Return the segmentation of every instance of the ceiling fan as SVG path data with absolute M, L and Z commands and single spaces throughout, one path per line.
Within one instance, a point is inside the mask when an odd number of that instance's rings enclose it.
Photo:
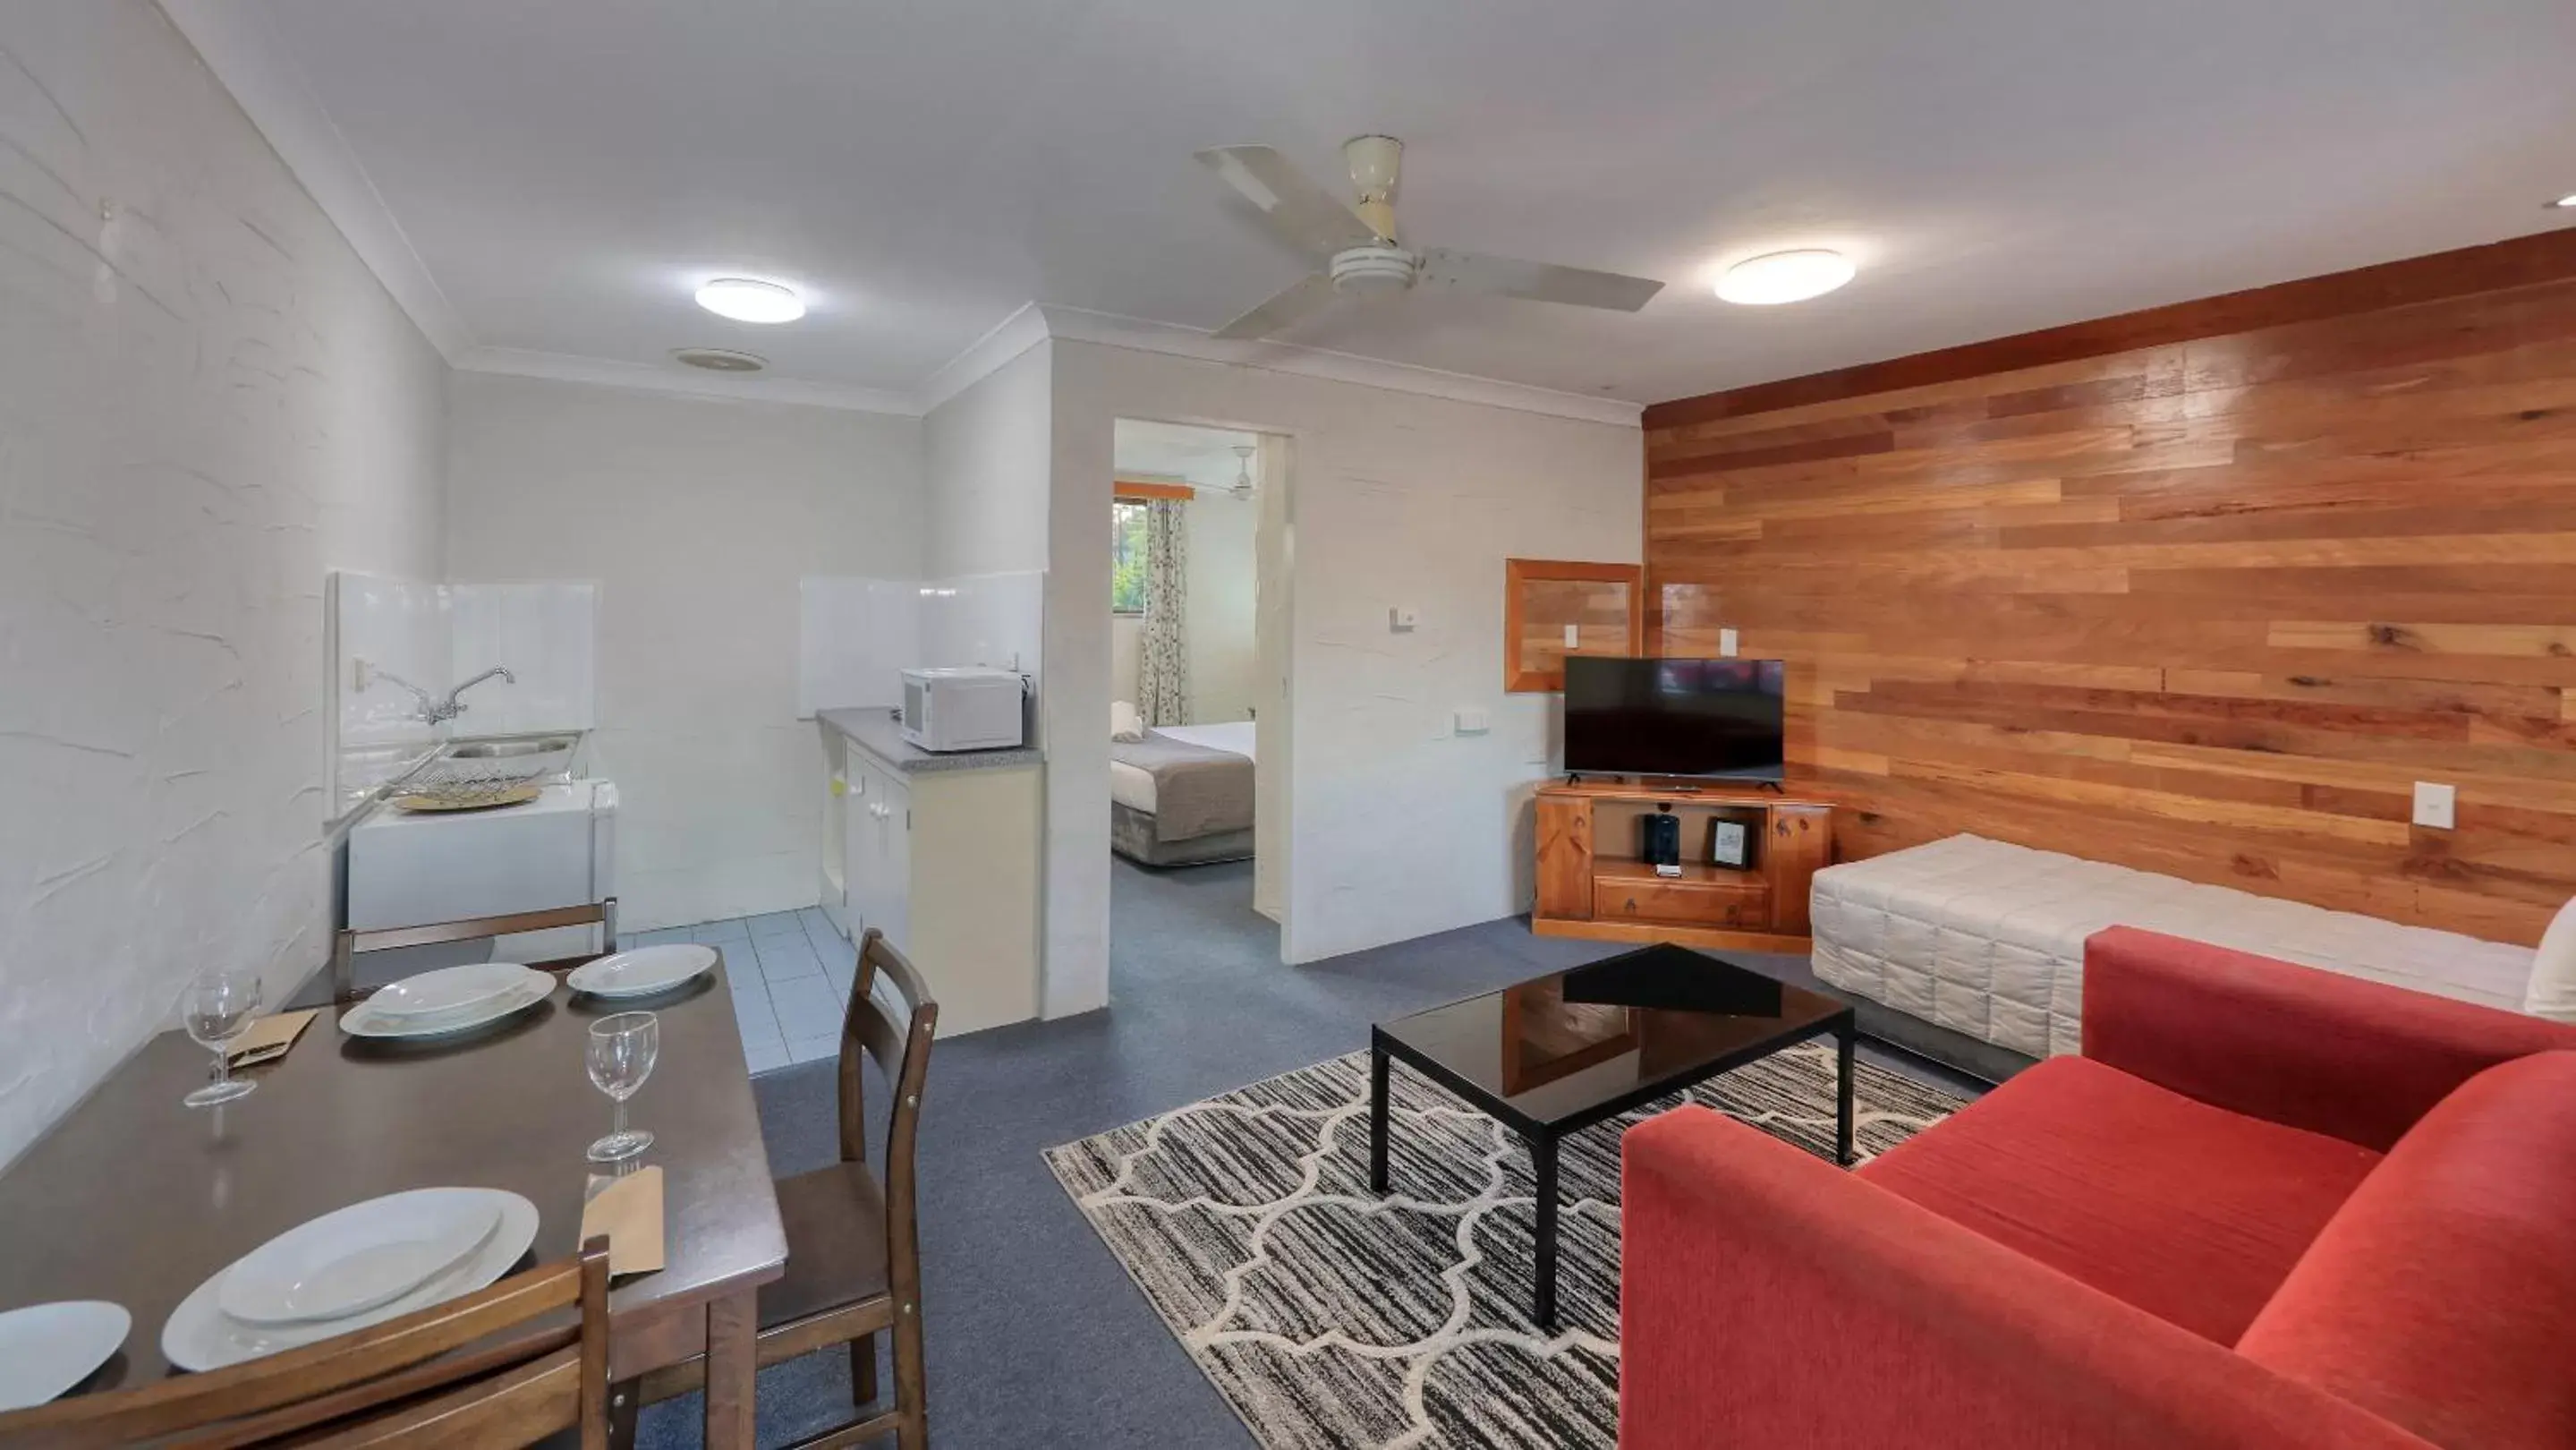
M 1401 242 L 1392 207 L 1403 147 L 1396 138 L 1371 135 L 1347 141 L 1342 150 L 1358 202 L 1347 206 L 1268 146 L 1219 147 L 1195 155 L 1260 210 L 1271 229 L 1315 262 L 1318 270 L 1217 330 L 1219 338 L 1258 338 L 1281 330 L 1326 308 L 1342 296 L 1363 297 L 1433 287 L 1629 312 L 1637 311 L 1662 288 L 1662 282 L 1604 272 L 1438 248 L 1410 249 Z

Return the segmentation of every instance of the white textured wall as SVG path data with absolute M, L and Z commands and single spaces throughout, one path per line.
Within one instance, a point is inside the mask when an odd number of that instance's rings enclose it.
M 457 374 L 450 387 L 448 570 L 455 580 L 591 579 L 599 581 L 596 759 L 620 787 L 619 866 L 621 925 L 639 929 L 811 905 L 819 894 L 823 764 L 818 727 L 797 717 L 800 576 L 921 577 L 924 552 L 921 422 L 913 419 L 791 405 L 728 401 L 487 374 Z
M 1049 342 L 1042 341 L 930 412 L 923 424 L 929 504 L 927 577 L 1045 570 L 1049 559 Z M 1104 551 L 1108 543 L 1106 474 L 1104 470 L 1097 518 Z M 1108 598 L 1105 581 L 1098 598 Z
M 1188 552 L 1186 572 L 1188 595 L 1185 634 L 1190 664 L 1193 721 L 1201 724 L 1249 719 L 1254 700 L 1257 501 L 1205 489 L 1185 507 Z
M 1133 703 L 1138 699 L 1142 641 L 1142 618 L 1138 615 L 1123 615 L 1112 613 L 1110 617 L 1111 643 L 1111 698 Z
M 328 942 L 322 591 L 330 567 L 434 579 L 441 570 L 442 364 L 150 0 L 65 0 L 0 7 L 0 339 L 0 796 L 0 1162 L 12 1158 L 128 1052 L 165 1024 L 191 971 L 210 962 L 256 963 L 279 994 L 325 958 Z
M 1530 791 L 1547 773 L 1549 696 L 1502 693 L 1502 561 L 1517 556 L 1636 561 L 1642 545 L 1642 435 L 1636 428 L 1576 421 L 1060 339 L 1054 345 L 1053 450 L 1057 514 L 1050 584 L 1047 718 L 1061 724 L 1049 749 L 1048 990 L 1051 1016 L 1107 1000 L 1107 756 L 1103 719 L 1109 679 L 1108 540 L 1086 506 L 1078 528 L 1064 521 L 1111 470 L 1114 420 L 1122 414 L 1288 434 L 1294 440 L 1293 797 L 1284 949 L 1292 961 L 1311 960 L 1508 915 L 1525 907 L 1530 889 Z M 1458 737 L 1449 721 L 1461 704 L 1490 709 L 1491 733 Z M 1419 630 L 1390 634 L 1387 611 L 1398 603 L 1421 610 Z

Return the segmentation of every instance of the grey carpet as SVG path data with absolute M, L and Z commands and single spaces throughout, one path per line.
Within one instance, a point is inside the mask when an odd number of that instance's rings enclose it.
M 1616 945 L 1535 937 L 1519 920 L 1497 921 L 1294 969 L 1277 963 L 1275 928 L 1250 910 L 1250 863 L 1156 873 L 1117 860 L 1113 876 L 1112 1009 L 1054 1022 L 1022 1024 L 940 1041 L 934 1053 L 920 1149 L 931 1438 L 943 1450 L 1019 1450 L 1058 1445 L 1250 1449 L 1254 1442 L 1050 1175 L 1042 1151 L 1365 1046 L 1368 1023 L 1613 953 Z M 832 1066 L 816 1062 L 756 1079 L 772 1172 L 789 1174 L 830 1162 L 834 1149 Z M 761 1444 L 776 1445 L 846 1417 L 846 1356 L 824 1353 L 764 1373 L 759 1398 Z M 645 1412 L 642 1443 L 659 1448 L 697 1444 L 698 1408 L 692 1396 Z M 1803 957 L 1744 958 L 1791 979 L 1807 980 Z
M 1545 1329 L 1530 1320 L 1534 1176 L 1519 1138 L 1400 1062 L 1390 1075 L 1389 1193 L 1368 1188 L 1368 1056 L 1359 1052 L 1053 1150 L 1050 1165 L 1178 1337 L 1268 1450 L 1610 1450 L 1617 1434 L 1620 1142 L 1626 1128 L 1688 1100 L 1728 1113 L 1830 1161 L 1836 1128 L 1835 1054 L 1825 1043 L 1793 1047 L 1569 1137 L 1563 1143 L 1557 1321 Z M 1856 1152 L 1871 1158 L 1959 1108 L 1962 1096 L 1866 1061 L 1855 1072 Z

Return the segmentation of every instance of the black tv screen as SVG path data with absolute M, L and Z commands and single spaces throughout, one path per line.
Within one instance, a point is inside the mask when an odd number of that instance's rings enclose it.
M 1783 663 L 1774 659 L 1644 659 L 1578 655 L 1565 658 L 1564 717 L 1565 768 L 1573 773 L 1724 777 L 1778 780 L 1783 770 Z

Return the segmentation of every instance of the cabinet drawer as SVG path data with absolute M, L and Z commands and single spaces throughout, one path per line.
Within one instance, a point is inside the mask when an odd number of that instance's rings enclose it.
M 1758 931 L 1769 928 L 1769 891 L 1762 882 L 1656 878 L 1650 874 L 1643 877 L 1605 876 L 1595 878 L 1594 913 L 1598 920 L 1649 922 Z

